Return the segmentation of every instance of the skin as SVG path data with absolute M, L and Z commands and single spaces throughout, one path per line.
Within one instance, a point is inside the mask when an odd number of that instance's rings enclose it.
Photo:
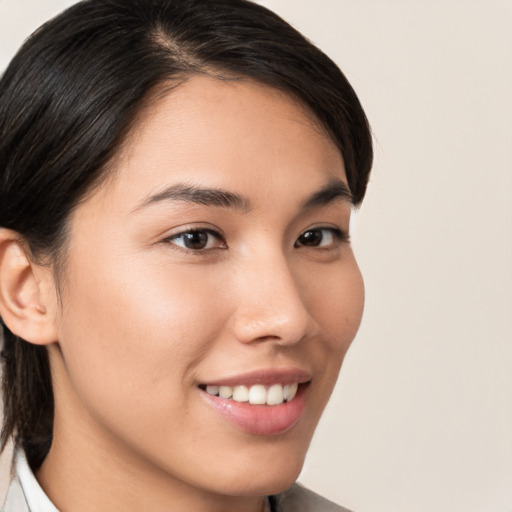
M 36 477 L 60 511 L 260 511 L 264 495 L 281 491 L 293 483 L 300 472 L 313 432 L 334 386 L 343 358 L 357 331 L 363 310 L 363 282 L 349 242 L 335 236 L 337 230 L 348 233 L 351 208 L 349 201 L 340 197 L 308 209 L 301 204 L 333 180 L 347 182 L 341 153 L 303 107 L 286 95 L 250 81 L 222 82 L 213 78 L 194 77 L 156 101 L 143 113 L 113 163 L 114 175 L 72 212 L 67 260 L 60 279 L 61 307 L 44 271 L 38 273 L 47 315 L 53 314 L 54 341 L 48 344 L 56 403 L 54 443 Z M 282 435 L 254 436 L 232 424 L 205 402 L 197 385 L 258 369 L 303 368 L 312 374 L 303 416 L 296 425 Z M 147 200 L 176 183 L 224 190 L 244 198 L 244 208 L 206 205 L 180 200 Z M 196 229 L 212 230 L 206 247 L 191 252 L 177 234 Z M 318 245 L 300 245 L 306 231 L 322 240 Z

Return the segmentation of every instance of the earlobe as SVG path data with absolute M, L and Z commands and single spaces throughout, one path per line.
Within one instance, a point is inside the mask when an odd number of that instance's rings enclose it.
M 46 345 L 57 341 L 55 297 L 52 274 L 50 270 L 37 265 L 30 258 L 25 249 L 22 238 L 18 233 L 1 227 L 0 232 L 0 314 L 5 324 L 12 333 L 29 342 L 40 345 Z

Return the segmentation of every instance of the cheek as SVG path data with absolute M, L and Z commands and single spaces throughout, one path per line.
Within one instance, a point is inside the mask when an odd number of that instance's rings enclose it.
M 111 265 L 104 257 L 101 268 L 92 265 L 77 265 L 83 272 L 73 272 L 73 283 L 65 297 L 64 312 L 61 331 L 61 348 L 68 375 L 76 392 L 86 407 L 122 418 L 127 422 L 140 421 L 141 416 L 154 419 L 154 411 L 167 411 L 170 403 L 180 408 L 186 406 L 187 392 L 193 385 L 195 368 L 208 351 L 222 318 L 218 302 L 214 303 L 212 290 L 197 272 L 177 271 L 146 259 L 142 269 L 139 260 L 119 260 Z
M 308 345 L 308 359 L 314 362 L 314 367 L 323 369 L 314 380 L 314 390 L 316 394 L 315 404 L 318 408 L 318 417 L 326 404 L 338 377 L 344 357 L 358 330 L 362 317 L 364 305 L 364 283 L 359 269 L 351 251 L 338 265 L 327 265 L 323 267 L 316 267 L 314 272 L 303 274 L 315 277 L 303 281 L 302 286 L 307 307 L 320 330 L 321 335 L 316 339 L 312 339 Z
M 309 281 L 308 286 L 310 290 L 310 309 L 314 318 L 323 331 L 326 348 L 341 360 L 357 333 L 362 317 L 364 305 L 364 285 L 361 273 L 351 252 L 350 257 L 343 261 L 334 272 L 330 269 L 326 269 L 324 273 L 318 271 L 314 282 Z

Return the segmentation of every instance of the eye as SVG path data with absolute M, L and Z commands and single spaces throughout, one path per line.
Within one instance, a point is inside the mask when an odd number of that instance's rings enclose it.
M 341 242 L 348 241 L 348 236 L 339 229 L 330 227 L 321 227 L 317 228 L 312 228 L 305 231 L 299 236 L 294 245 L 296 247 L 319 247 L 328 248 L 337 246 Z
M 222 237 L 218 232 L 208 229 L 189 229 L 191 230 L 181 232 L 166 238 L 165 241 L 181 248 L 193 251 L 204 251 L 217 248 L 226 248 L 226 244 Z

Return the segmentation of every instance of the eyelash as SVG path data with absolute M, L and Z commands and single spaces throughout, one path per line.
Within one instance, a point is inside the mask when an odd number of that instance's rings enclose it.
M 208 251 L 216 249 L 227 249 L 227 245 L 222 235 L 217 231 L 207 228 L 194 228 L 192 229 L 187 229 L 172 235 L 164 239 L 164 242 L 174 245 L 177 250 L 183 250 L 195 254 L 203 254 Z M 219 241 L 219 247 L 208 247 L 196 249 L 186 246 L 185 237 L 189 236 L 189 240 L 193 236 L 197 236 L 200 235 L 206 235 Z M 177 244 L 176 241 L 181 238 L 184 242 L 183 244 Z
M 217 231 L 207 228 L 194 228 L 192 229 L 187 229 L 172 235 L 164 239 L 163 242 L 173 245 L 177 250 L 182 250 L 193 254 L 202 255 L 212 250 L 219 249 L 223 250 L 228 248 L 223 236 Z M 294 244 L 294 248 L 307 247 L 317 249 L 326 250 L 333 249 L 332 245 L 342 244 L 351 242 L 349 234 L 338 228 L 323 226 L 318 226 L 306 230 L 301 233 Z M 194 236 L 202 236 L 207 235 L 206 240 L 207 244 L 210 242 L 207 237 L 212 237 L 219 242 L 219 246 L 213 247 L 192 248 L 186 246 L 186 236 L 190 240 Z M 334 238 L 327 246 L 317 245 L 307 245 L 303 242 L 307 240 L 308 234 L 314 236 L 321 232 L 327 232 Z M 183 239 L 183 244 L 176 243 L 178 239 Z M 325 235 L 322 234 L 321 243 Z M 310 238 L 315 242 L 314 238 Z M 299 240 L 303 238 L 302 242 Z
M 294 245 L 294 247 L 310 247 L 322 249 L 331 249 L 332 242 L 326 247 L 319 245 L 309 246 L 299 243 L 299 240 L 304 237 L 309 233 L 328 232 L 333 236 L 333 242 L 342 243 L 350 243 L 350 238 L 347 232 L 343 232 L 340 228 L 318 226 L 316 227 L 310 228 L 301 233 Z

